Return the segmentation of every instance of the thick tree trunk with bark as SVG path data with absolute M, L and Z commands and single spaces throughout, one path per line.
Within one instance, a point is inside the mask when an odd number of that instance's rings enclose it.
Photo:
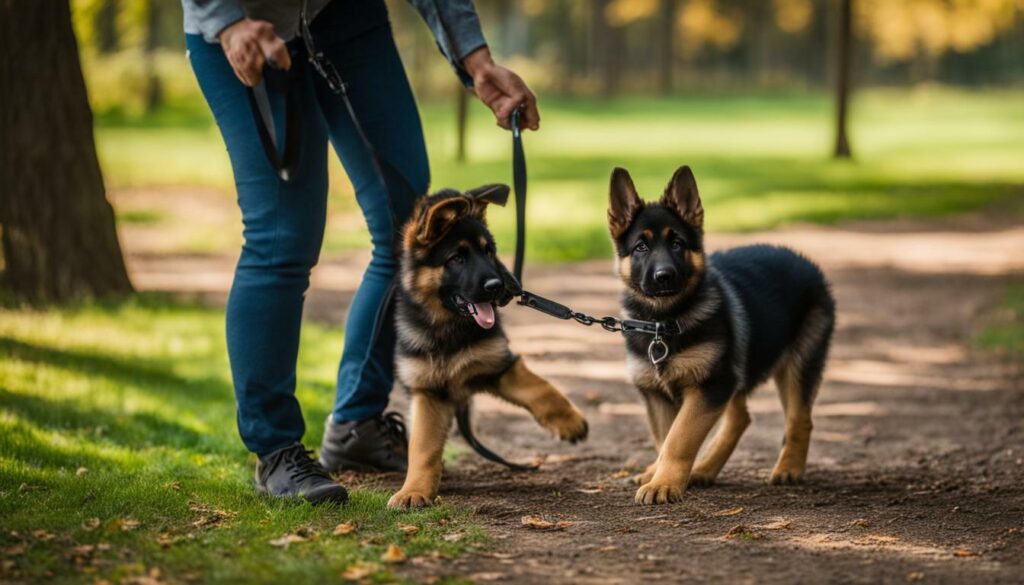
M 0 0 L 0 240 L 4 261 L 1 285 L 17 298 L 33 302 L 65 302 L 84 297 L 110 297 L 132 291 L 118 240 L 113 211 L 107 200 L 95 148 L 92 120 L 67 0 Z
M 670 95 L 674 88 L 675 44 L 676 0 L 662 0 L 660 13 L 658 50 L 659 88 L 663 95 Z
M 851 88 L 851 65 L 853 48 L 852 19 L 852 0 L 838 0 L 840 9 L 838 23 L 836 60 L 836 139 L 834 151 L 834 158 L 851 158 L 852 154 L 847 134 L 847 125 L 849 96 Z

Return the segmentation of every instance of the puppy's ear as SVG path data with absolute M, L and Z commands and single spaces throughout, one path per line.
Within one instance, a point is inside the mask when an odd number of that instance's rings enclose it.
M 612 173 L 610 183 L 610 191 L 608 215 L 609 227 L 612 237 L 616 239 L 622 236 L 632 223 L 638 213 L 643 207 L 643 202 L 639 197 L 629 173 L 625 169 L 616 167 Z
M 694 175 L 689 166 L 684 165 L 678 168 L 669 183 L 660 201 L 661 204 L 674 210 L 690 225 L 699 230 L 703 229 L 704 212 Z
M 510 186 L 503 184 L 488 184 L 468 191 L 464 194 L 472 201 L 472 207 L 471 212 L 473 216 L 479 219 L 484 219 L 486 209 L 489 204 L 495 204 L 503 207 L 507 203 L 510 190 Z
M 470 213 L 472 204 L 467 197 L 452 197 L 438 201 L 424 210 L 416 238 L 421 245 L 428 246 L 435 244 L 452 228 L 457 221 Z

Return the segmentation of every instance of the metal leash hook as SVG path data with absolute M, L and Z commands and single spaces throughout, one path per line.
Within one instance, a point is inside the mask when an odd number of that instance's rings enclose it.
M 648 356 L 653 366 L 656 365 L 665 360 L 669 354 L 669 349 L 667 345 L 661 337 L 661 323 L 659 322 L 655 324 L 654 337 L 648 347 Z M 660 354 L 658 353 L 659 349 L 660 345 Z

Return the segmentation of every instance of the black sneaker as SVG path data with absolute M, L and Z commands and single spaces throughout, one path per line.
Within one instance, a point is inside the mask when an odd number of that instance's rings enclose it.
M 403 472 L 407 471 L 408 443 L 404 419 L 399 413 L 391 412 L 366 420 L 340 423 L 334 423 L 331 414 L 327 419 L 319 459 L 322 466 L 331 473 L 347 470 L 362 471 L 384 471 Z
M 348 501 L 348 494 L 344 487 L 333 481 L 317 460 L 314 460 L 312 451 L 306 450 L 302 444 L 297 443 L 291 446 L 280 449 L 258 460 L 256 468 L 256 487 L 259 491 L 275 496 L 300 496 L 313 503 L 320 503 L 329 501 L 342 504 Z

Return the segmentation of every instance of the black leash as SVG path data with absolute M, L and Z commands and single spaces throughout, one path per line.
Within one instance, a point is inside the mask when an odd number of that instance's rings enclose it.
M 513 270 L 513 274 L 520 284 L 522 283 L 522 273 L 525 254 L 525 223 L 527 188 L 527 171 L 520 124 L 523 107 L 521 106 L 512 113 L 510 121 L 513 143 L 512 157 L 513 161 L 513 185 L 515 196 L 516 222 L 516 243 Z
M 598 323 L 604 330 L 611 332 L 634 333 L 641 333 L 653 335 L 652 340 L 648 347 L 648 356 L 652 365 L 656 365 L 668 357 L 669 349 L 662 336 L 679 335 L 683 333 L 681 325 L 676 321 L 652 321 L 628 319 L 620 319 L 609 316 L 598 318 L 573 310 L 567 306 L 557 302 L 524 290 L 520 292 L 518 304 L 529 307 L 545 314 L 564 320 L 573 320 L 588 327 Z
M 269 67 L 264 70 L 263 80 L 256 87 L 247 87 L 247 95 L 261 144 L 268 161 L 282 180 L 289 181 L 295 174 L 301 154 L 301 117 L 299 92 L 301 68 L 293 66 L 288 72 Z M 268 87 L 285 97 L 285 133 L 283 150 L 279 148 Z

